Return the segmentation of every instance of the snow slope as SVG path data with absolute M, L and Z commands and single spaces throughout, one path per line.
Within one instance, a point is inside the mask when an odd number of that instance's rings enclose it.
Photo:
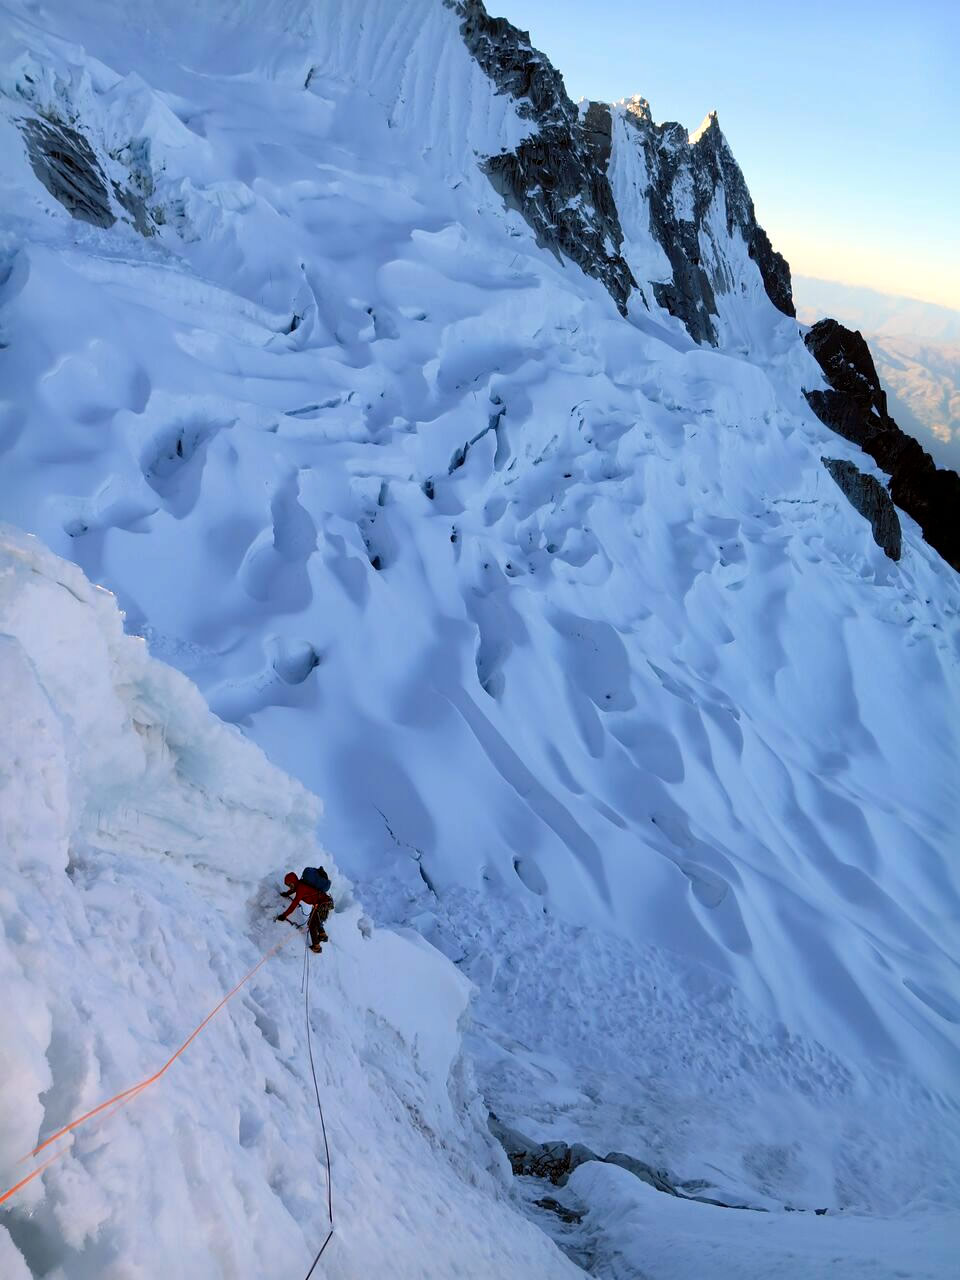
M 809 1218 L 801 1213 L 779 1216 L 729 1212 L 711 1205 L 691 1204 L 664 1197 L 619 1168 L 588 1163 L 574 1173 L 570 1186 L 595 1206 L 586 1220 L 584 1232 L 593 1245 L 592 1271 L 606 1280 L 632 1280 L 647 1273 L 663 1280 L 683 1280 L 705 1273 L 719 1280 L 752 1277 L 802 1276 L 807 1280 L 865 1280 L 869 1277 L 908 1277 L 912 1280 L 939 1280 L 956 1272 L 956 1222 L 926 1217 L 895 1221 L 859 1216 Z
M 323 1148 L 305 1039 L 300 937 L 272 920 L 282 870 L 324 857 L 313 841 L 319 804 L 234 730 L 216 721 L 186 678 L 148 657 L 143 642 L 124 636 L 114 600 L 34 541 L 5 528 L 0 533 L 0 688 L 2 695 L 0 806 L 3 1009 L 0 1019 L 0 1060 L 4 1089 L 0 1144 L 3 1189 L 25 1169 L 16 1162 L 51 1130 L 154 1071 L 280 934 L 291 937 L 151 1090 L 64 1140 L 70 1152 L 3 1207 L 0 1229 L 0 1275 L 99 1280 L 166 1275 L 200 1278 L 304 1274 L 327 1232 Z M 324 1256 L 324 1275 L 350 1277 L 382 1271 L 409 1277 L 491 1276 L 517 1266 L 532 1275 L 575 1275 L 575 1269 L 508 1201 L 504 1158 L 486 1131 L 485 1114 L 459 1049 L 458 1020 L 466 1004 L 467 982 L 416 936 L 372 929 L 342 875 L 333 874 L 338 907 L 323 956 L 309 956 L 316 1065 L 333 1159 L 335 1242 Z
M 958 1195 L 957 767 L 959 582 L 904 516 L 904 558 L 892 565 L 822 467 L 821 455 L 871 463 L 812 417 L 801 390 L 823 385 L 794 323 L 769 303 L 741 238 L 730 237 L 720 263 L 736 286 L 718 299 L 720 350 L 697 347 L 676 319 L 635 297 L 625 320 L 600 284 L 541 246 L 480 172 L 478 159 L 515 145 L 530 125 L 467 56 L 453 11 L 434 3 L 297 4 L 205 6 L 202 23 L 157 0 L 134 31 L 109 3 L 10 7 L 2 51 L 3 404 L 0 408 L 0 511 L 117 593 L 130 629 L 195 681 L 212 707 L 324 799 L 323 838 L 382 919 L 416 926 L 477 984 L 470 1052 L 487 1104 L 534 1137 L 605 1144 L 752 1203 L 873 1213 L 942 1212 Z M 83 127 L 109 180 L 142 196 L 155 232 L 145 239 L 118 203 L 109 229 L 76 222 L 36 179 L 17 121 L 55 116 Z M 640 164 L 618 111 L 610 173 L 631 266 L 641 279 L 663 271 L 643 210 Z M 720 199 L 709 211 L 709 253 L 728 236 Z

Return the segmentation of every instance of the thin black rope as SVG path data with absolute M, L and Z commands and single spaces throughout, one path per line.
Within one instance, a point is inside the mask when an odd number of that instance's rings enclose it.
M 330 1153 L 322 1105 L 321 1103 L 312 1047 L 309 1007 L 309 984 L 310 966 L 305 952 L 305 962 L 306 970 L 304 988 L 306 1029 L 309 1057 L 325 1150 L 329 1231 L 304 1280 L 309 1280 L 334 1233 L 334 1223 L 332 1205 L 332 1186 Z

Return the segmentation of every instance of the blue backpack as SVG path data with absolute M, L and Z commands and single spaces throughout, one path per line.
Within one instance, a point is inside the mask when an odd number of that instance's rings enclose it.
M 300 878 L 302 882 L 315 889 L 323 893 L 329 893 L 331 886 L 331 882 L 322 867 L 305 867 Z

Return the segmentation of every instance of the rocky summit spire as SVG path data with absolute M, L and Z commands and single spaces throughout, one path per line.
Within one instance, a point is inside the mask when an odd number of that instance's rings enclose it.
M 756 263 L 767 297 L 783 314 L 794 316 L 789 266 L 782 256 L 774 251 L 764 230 L 757 222 L 748 187 L 721 130 L 716 112 L 711 112 L 692 136 L 676 122 L 655 123 L 647 100 L 636 96 L 617 104 L 637 148 L 641 149 L 647 184 L 641 194 L 649 208 L 649 230 L 671 264 L 672 280 L 653 282 L 653 293 L 660 305 L 682 320 L 694 339 L 716 344 L 717 336 L 713 319 L 718 313 L 715 295 L 731 292 L 737 284 L 737 273 L 732 267 L 729 240 L 741 236 L 751 260 Z M 710 213 L 722 209 L 725 213 L 720 222 Z
M 785 314 L 795 316 L 788 263 L 774 249 L 756 217 L 749 191 L 713 111 L 691 137 L 680 123 L 655 124 L 647 99 L 635 95 L 615 106 L 590 101 L 577 108 L 567 95 L 561 74 L 532 46 L 529 35 L 503 19 L 490 17 L 480 0 L 443 0 L 459 16 L 461 33 L 468 50 L 499 91 L 516 99 L 517 113 L 537 127 L 513 149 L 483 158 L 483 169 L 506 202 L 522 214 L 542 244 L 577 263 L 585 273 L 601 280 L 623 313 L 634 290 L 648 301 L 624 250 L 623 220 L 637 211 L 618 208 L 610 180 L 614 110 L 630 125 L 633 144 L 641 150 L 647 185 L 635 195 L 644 205 L 650 233 L 667 257 L 671 278 L 650 280 L 651 298 L 681 320 L 695 340 L 716 345 L 716 294 L 732 292 L 740 283 L 729 245 L 721 243 L 710 211 L 721 205 L 725 210 L 723 236 L 742 238 L 772 304 Z M 705 254 L 702 237 L 712 243 Z

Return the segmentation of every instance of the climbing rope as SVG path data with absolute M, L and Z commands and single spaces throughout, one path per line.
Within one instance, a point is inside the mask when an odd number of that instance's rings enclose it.
M 115 1094 L 56 1130 L 36 1146 L 20 1163 L 38 1155 L 60 1139 L 98 1117 L 105 1117 L 126 1105 L 160 1079 L 224 1006 L 274 954 L 291 939 L 289 934 L 262 956 L 258 961 L 218 1003 L 157 1071 L 136 1084 Z M 304 959 L 301 983 L 304 1000 L 306 1031 L 309 1058 L 324 1145 L 326 1167 L 328 1232 L 306 1276 L 309 1280 L 334 1233 L 330 1150 L 314 1060 L 310 1020 L 309 989 L 310 967 L 307 952 L 307 933 L 304 937 Z M 0 1206 L 40 1175 L 54 1162 L 69 1151 L 70 1147 L 65 1147 L 52 1154 L 26 1176 L 0 1193 Z
M 259 960 L 219 1002 L 157 1071 L 140 1082 L 112 1096 L 55 1131 L 35 1147 L 20 1163 L 38 1155 L 64 1136 L 112 1108 L 117 1108 L 129 1102 L 159 1080 L 223 1007 L 269 959 L 289 941 L 291 934 L 287 936 L 265 953 Z M 54 1154 L 23 1178 L 0 1193 L 0 1206 L 38 1176 L 52 1163 L 70 1148 L 66 1148 Z
M 334 1233 L 334 1223 L 332 1205 L 332 1185 L 330 1152 L 313 1056 L 309 1004 L 309 985 L 310 967 L 307 955 L 305 938 L 304 956 L 305 976 L 303 984 L 306 1030 L 309 1058 L 325 1151 L 327 1192 L 327 1204 L 329 1231 L 304 1279 L 309 1280 Z

